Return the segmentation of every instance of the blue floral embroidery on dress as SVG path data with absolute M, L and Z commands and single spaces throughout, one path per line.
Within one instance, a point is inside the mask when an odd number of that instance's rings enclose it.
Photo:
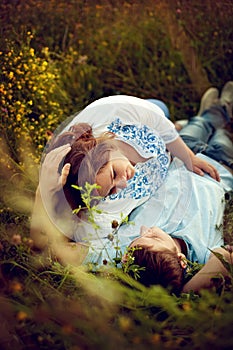
M 138 125 L 124 125 L 119 118 L 118 118 L 109 125 L 108 129 L 119 137 L 125 141 L 130 143 L 142 156 L 147 156 L 152 153 L 154 156 L 161 154 L 165 155 L 168 159 L 167 160 L 169 163 L 169 158 L 166 153 L 166 149 L 165 144 L 161 137 L 154 131 L 146 125 L 136 126 Z
M 133 146 L 138 151 L 141 156 L 150 157 L 146 162 L 136 164 L 135 169 L 135 174 L 133 178 L 129 180 L 126 188 L 115 194 L 110 195 L 108 198 L 112 200 L 124 198 L 130 198 L 139 199 L 143 197 L 150 196 L 154 194 L 164 181 L 167 174 L 170 158 L 166 151 L 166 147 L 164 142 L 161 137 L 154 132 L 148 126 L 144 125 L 139 126 L 135 125 L 123 125 L 119 118 L 118 118 L 109 125 L 108 129 L 126 142 Z

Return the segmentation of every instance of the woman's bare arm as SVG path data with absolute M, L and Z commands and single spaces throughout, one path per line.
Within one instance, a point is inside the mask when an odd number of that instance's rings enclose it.
M 176 140 L 166 145 L 167 148 L 172 155 L 177 157 L 183 161 L 187 168 L 188 169 L 201 176 L 203 176 L 205 172 L 206 173 L 207 173 L 213 178 L 217 181 L 220 181 L 220 177 L 216 168 L 204 160 L 197 157 L 196 156 L 191 150 L 183 141 L 180 136 Z

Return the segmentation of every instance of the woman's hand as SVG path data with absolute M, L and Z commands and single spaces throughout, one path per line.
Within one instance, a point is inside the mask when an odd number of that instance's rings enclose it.
M 65 164 L 62 169 L 61 173 L 59 173 L 59 168 L 65 156 L 70 152 L 71 148 L 70 144 L 66 144 L 53 150 L 47 154 L 41 168 L 39 184 L 39 188 L 40 194 L 43 204 L 49 215 L 53 218 L 56 216 L 56 206 L 61 204 L 67 207 L 67 205 L 63 191 L 61 191 L 69 173 L 70 168 L 70 164 Z
M 205 175 L 203 174 L 205 173 L 209 174 L 212 178 L 219 182 L 220 181 L 220 177 L 218 172 L 216 168 L 212 165 L 206 161 L 197 157 L 194 154 L 191 158 L 192 166 L 191 170 L 195 173 L 201 176 Z
M 39 185 L 36 192 L 35 200 L 31 220 L 31 227 L 30 232 L 35 244 L 39 249 L 43 249 L 47 245 L 48 241 L 54 241 L 54 238 L 60 237 L 57 232 L 56 223 L 56 216 L 57 218 L 56 207 L 57 204 L 62 205 L 63 213 L 68 206 L 68 205 L 63 192 L 61 190 L 66 181 L 68 174 L 69 174 L 70 164 L 65 164 L 60 174 L 58 170 L 61 162 L 71 148 L 69 144 L 57 148 L 47 154 L 41 168 Z
M 63 166 L 61 175 L 58 170 L 61 163 L 64 157 L 70 152 L 71 148 L 70 144 L 66 144 L 53 150 L 49 153 L 46 156 L 41 168 L 39 185 L 41 192 L 44 192 L 52 194 L 57 193 L 55 192 L 60 191 L 66 182 L 67 177 L 69 173 L 70 168 L 70 164 L 68 163 Z
M 203 177 L 204 173 L 208 173 L 211 177 L 217 181 L 220 181 L 220 177 L 218 172 L 215 167 L 210 164 L 204 160 L 197 157 L 191 150 L 183 141 L 179 136 L 176 140 L 168 144 L 167 143 L 167 148 L 171 153 L 172 155 L 177 157 L 183 161 L 187 168 L 189 170 Z

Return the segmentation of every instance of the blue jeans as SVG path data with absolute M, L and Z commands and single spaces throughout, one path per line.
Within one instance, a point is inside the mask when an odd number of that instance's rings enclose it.
M 209 109 L 203 112 L 201 116 L 196 116 L 190 119 L 189 123 L 180 131 L 180 135 L 183 140 L 194 153 L 202 153 L 219 162 L 228 166 L 233 170 L 233 130 L 227 130 L 228 127 L 232 122 L 226 112 L 225 108 L 220 106 L 214 106 Z
M 165 115 L 168 119 L 170 119 L 170 115 L 169 110 L 167 106 L 163 101 L 156 99 L 148 99 L 146 100 L 156 105 L 162 109 Z

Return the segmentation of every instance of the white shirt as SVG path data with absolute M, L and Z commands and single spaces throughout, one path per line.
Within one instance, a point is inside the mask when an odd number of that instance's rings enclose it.
M 93 249 L 86 258 L 86 261 L 94 261 L 101 264 L 104 259 L 108 261 L 112 260 L 120 252 L 115 249 L 116 243 L 120 248 L 122 253 L 124 254 L 131 241 L 140 235 L 140 227 L 143 225 L 150 227 L 157 226 L 173 237 L 182 239 L 186 243 L 188 260 L 193 262 L 206 263 L 210 255 L 210 250 L 224 245 L 222 227 L 225 202 L 224 198 L 225 192 L 233 189 L 233 176 L 225 168 L 215 161 L 199 153 L 199 157 L 206 160 L 217 168 L 220 174 L 221 182 L 217 182 L 208 175 L 200 176 L 187 170 L 180 160 L 175 158 L 169 169 L 168 175 L 163 184 L 153 196 L 147 201 L 139 207 L 135 209 L 129 217 L 133 224 L 129 225 L 121 225 L 112 242 L 108 239 L 93 242 Z
M 124 95 L 116 95 L 99 99 L 89 105 L 75 116 L 71 122 L 63 131 L 67 131 L 69 127 L 80 122 L 85 122 L 89 124 L 93 127 L 93 132 L 94 136 L 98 136 L 108 130 L 109 124 L 118 118 L 126 125 L 146 125 L 153 130 L 163 139 L 166 144 L 174 141 L 177 139 L 178 135 L 173 123 L 165 117 L 164 112 L 155 104 L 143 99 L 137 97 Z
M 112 231 L 112 221 L 116 219 L 119 223 L 137 207 L 148 200 L 157 190 L 165 180 L 170 162 L 170 156 L 166 150 L 166 144 L 175 141 L 178 135 L 173 123 L 166 118 L 163 112 L 159 107 L 148 101 L 136 97 L 121 95 L 117 95 L 99 99 L 88 106 L 74 117 L 64 130 L 65 132 L 73 125 L 82 122 L 86 122 L 92 126 L 94 136 L 96 137 L 107 131 L 113 131 L 117 136 L 117 138 L 131 145 L 140 155 L 148 160 L 142 163 L 138 163 L 135 167 L 136 172 L 134 178 L 129 181 L 127 187 L 115 195 L 109 196 L 101 201 L 98 205 L 98 209 L 102 211 L 101 214 L 95 214 L 95 223 L 98 227 L 97 231 L 89 222 L 79 220 L 78 226 L 76 226 L 76 218 L 73 218 L 74 222 L 74 226 L 72 237 L 75 241 L 90 241 L 107 237 Z M 71 237 L 70 233 L 64 232 L 66 234 Z M 62 216 L 60 220 L 62 223 Z

